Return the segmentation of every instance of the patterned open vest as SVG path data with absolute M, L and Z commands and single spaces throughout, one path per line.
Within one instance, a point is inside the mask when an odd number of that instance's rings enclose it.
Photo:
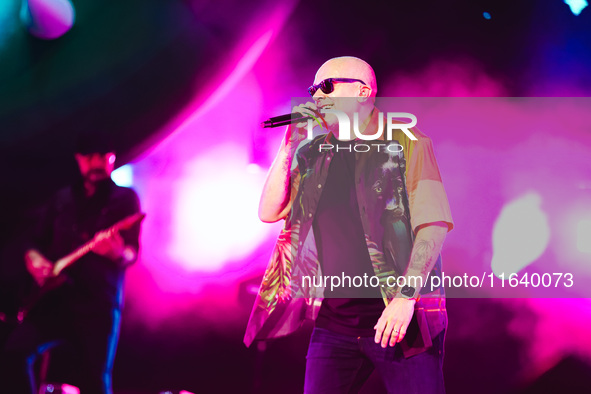
M 393 130 L 392 141 L 356 141 L 364 144 L 355 154 L 355 183 L 359 212 L 372 265 L 385 305 L 399 292 L 392 279 L 405 274 L 409 263 L 416 229 L 422 224 L 445 221 L 451 231 L 453 222 L 430 139 L 415 129 L 411 129 L 417 140 L 412 140 L 400 130 Z M 302 281 L 303 277 L 311 278 L 322 275 L 312 225 L 316 208 L 326 181 L 334 151 L 324 144 L 334 145 L 334 134 L 322 134 L 300 148 L 296 152 L 297 166 L 291 172 L 291 210 L 277 239 L 253 308 L 243 342 L 248 346 L 255 340 L 274 338 L 288 334 L 300 327 L 304 320 L 316 318 L 322 301 L 324 288 L 309 286 L 310 281 Z M 421 288 L 421 298 L 415 305 L 415 311 L 405 337 L 401 343 L 405 357 L 420 353 L 432 345 L 431 339 L 445 329 L 447 321 L 443 288 Z M 380 113 L 374 108 L 368 127 L 378 130 Z M 429 275 L 441 276 L 441 255 Z

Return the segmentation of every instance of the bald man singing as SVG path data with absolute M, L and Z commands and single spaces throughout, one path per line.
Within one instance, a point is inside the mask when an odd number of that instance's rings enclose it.
M 441 275 L 440 251 L 447 233 L 453 228 L 453 222 L 430 139 L 414 127 L 411 134 L 395 128 L 391 135 L 386 132 L 384 115 L 375 105 L 377 86 L 374 71 L 365 61 L 354 57 L 339 57 L 328 60 L 320 67 L 309 90 L 313 100 L 295 107 L 293 111 L 317 119 L 326 132 L 308 140 L 307 121 L 288 126 L 279 150 L 266 179 L 259 206 L 259 218 L 266 223 L 285 219 L 285 225 L 277 240 L 251 315 L 245 337 L 247 347 L 254 341 L 282 336 L 295 331 L 307 317 L 316 321 L 308 350 L 304 390 L 305 394 L 358 392 L 375 368 L 389 393 L 445 393 L 442 370 L 444 337 L 447 321 L 443 288 L 431 288 L 428 278 Z M 339 119 L 344 114 L 348 117 L 350 130 L 340 130 Z

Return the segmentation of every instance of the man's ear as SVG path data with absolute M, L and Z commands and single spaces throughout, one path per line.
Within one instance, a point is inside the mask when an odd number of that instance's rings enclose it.
M 363 85 L 365 86 L 361 86 L 360 89 L 358 99 L 359 102 L 363 102 L 367 100 L 371 95 L 371 88 L 367 86 Z

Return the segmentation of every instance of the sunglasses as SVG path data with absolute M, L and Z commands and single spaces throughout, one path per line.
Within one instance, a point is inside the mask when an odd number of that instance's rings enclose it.
M 328 94 L 334 92 L 334 82 L 343 82 L 350 83 L 359 82 L 365 85 L 367 84 L 363 81 L 358 79 L 344 78 L 329 78 L 320 82 L 319 84 L 310 86 L 308 89 L 310 96 L 314 96 L 318 89 L 321 89 L 323 93 Z

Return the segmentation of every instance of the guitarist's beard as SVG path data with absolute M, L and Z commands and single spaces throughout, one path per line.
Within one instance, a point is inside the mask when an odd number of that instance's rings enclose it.
M 84 176 L 84 182 L 87 182 L 95 185 L 109 178 L 109 176 L 106 172 L 105 170 L 98 168 L 96 169 L 92 169 L 87 172 Z

